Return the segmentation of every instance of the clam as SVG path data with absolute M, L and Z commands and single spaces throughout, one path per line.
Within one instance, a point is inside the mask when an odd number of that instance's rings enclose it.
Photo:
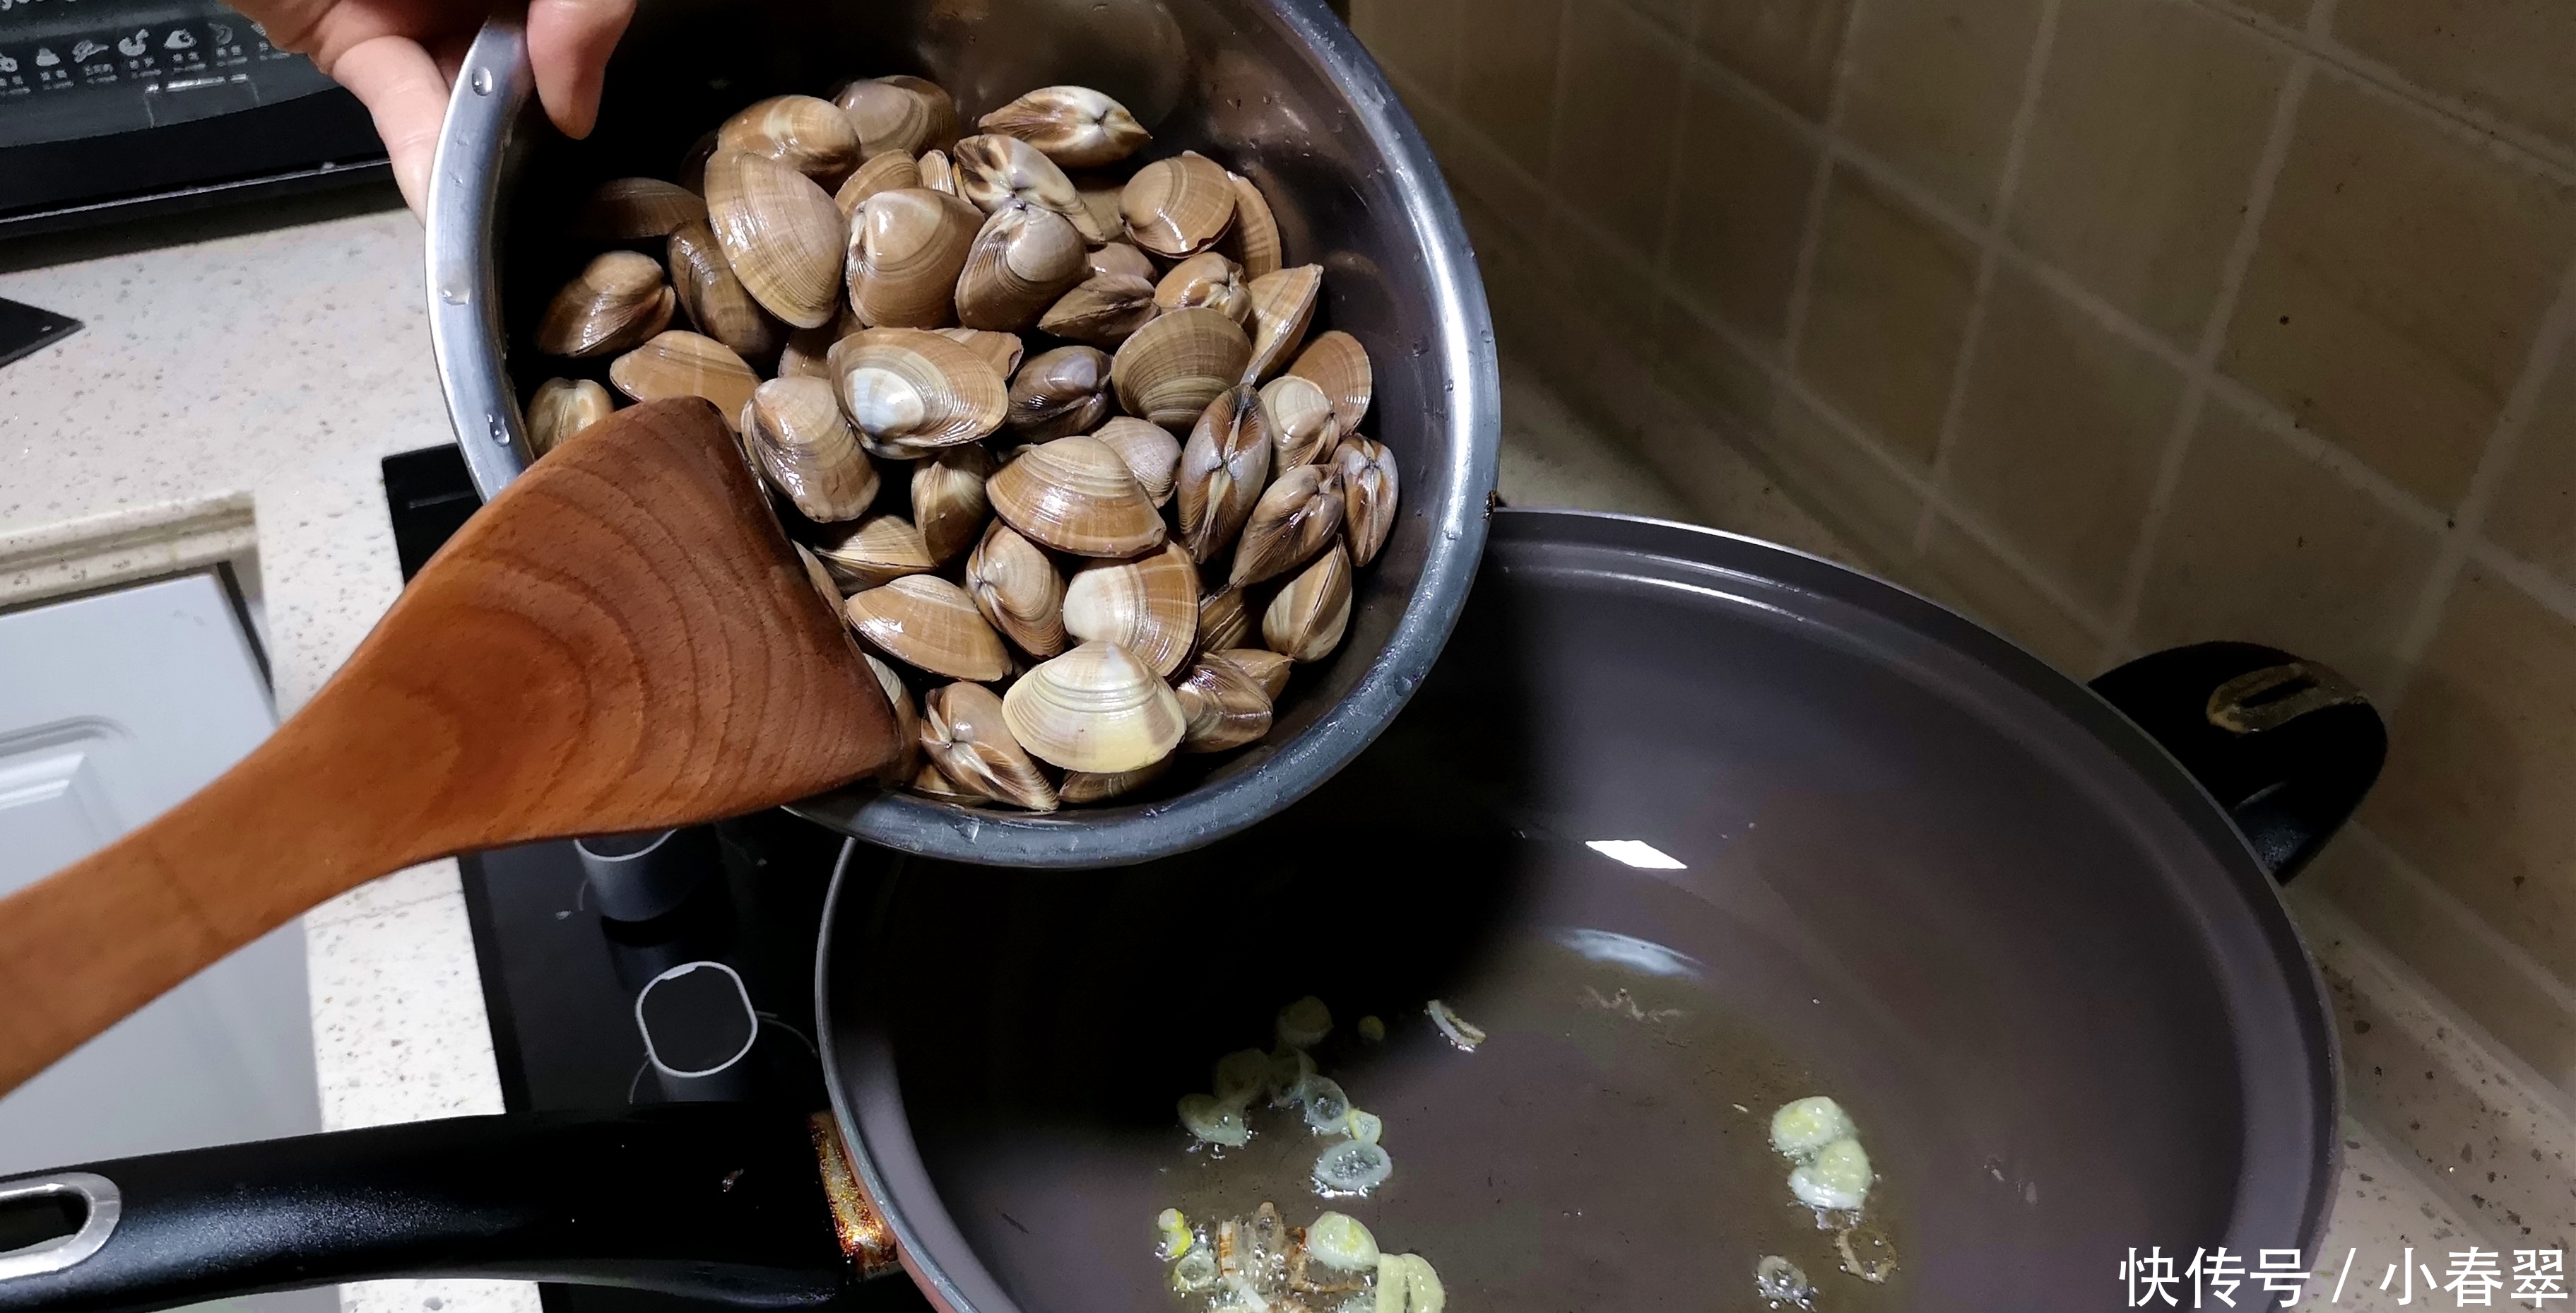
M 1257 741 L 1268 732 L 1272 719 L 1272 702 L 1257 680 L 1241 667 L 1214 655 L 1195 664 L 1175 690 L 1185 721 L 1182 750 L 1199 753 L 1225 751 Z
M 1273 439 L 1254 388 L 1238 385 L 1209 403 L 1184 446 L 1175 479 L 1180 536 L 1195 561 L 1206 564 L 1233 543 L 1269 479 L 1273 461 Z
M 1212 309 L 1188 309 L 1160 315 L 1121 343 L 1113 361 L 1112 380 L 1123 408 L 1130 414 L 1175 429 L 1194 422 L 1208 404 L 1235 383 L 1250 355 L 1250 341 L 1235 321 Z
M 1121 210 L 1127 236 L 1145 251 L 1173 261 L 1193 255 L 1213 245 L 1229 229 L 1236 212 L 1236 194 L 1225 170 L 1202 155 L 1186 151 L 1177 156 L 1148 163 L 1131 177 L 1121 195 Z
M 589 358 L 628 350 L 667 328 L 675 303 L 673 291 L 664 284 L 661 266 L 648 256 L 629 251 L 610 251 L 597 256 L 547 304 L 533 337 L 538 350 L 548 355 L 570 358 Z
M 872 327 L 929 328 L 954 323 L 954 289 L 983 221 L 980 214 L 960 200 L 925 188 L 901 188 L 872 195 L 853 215 L 847 246 L 844 275 L 850 306 L 862 323 Z
M 1133 558 L 1164 544 L 1166 526 L 1121 456 L 1106 444 L 1089 436 L 1069 436 L 1026 448 L 987 483 L 987 494 L 996 513 L 1016 530 L 1041 545 L 1082 557 Z
M 1006 382 L 1019 370 L 1026 344 L 1016 333 L 955 327 L 933 330 L 945 337 L 967 347 L 986 360 Z
M 1341 478 L 1335 466 L 1307 464 L 1286 469 L 1260 494 L 1242 530 L 1229 578 L 1230 587 L 1246 587 L 1278 576 L 1305 564 L 1333 540 L 1343 527 L 1346 509 Z
M 817 595 L 836 617 L 841 615 L 846 598 L 839 585 L 828 569 L 805 545 L 790 543 L 805 571 L 809 583 Z
M 989 213 L 1013 199 L 1065 216 L 1087 242 L 1106 242 L 1110 237 L 1082 203 L 1076 187 L 1058 166 L 1025 141 L 995 133 L 960 139 L 953 153 L 960 195 Z
M 1053 811 L 1058 804 L 1057 795 L 1026 749 L 1014 736 L 1003 701 L 986 689 L 970 683 L 956 683 L 932 690 L 925 698 L 919 738 L 926 757 L 946 779 L 964 792 L 1035 811 Z
M 933 332 L 898 328 L 872 328 L 833 345 L 827 356 L 845 413 L 882 455 L 911 456 L 980 439 L 998 428 L 1007 409 L 1008 393 L 989 361 L 971 349 Z
M 1148 141 L 1151 136 L 1121 103 L 1095 90 L 1077 86 L 1051 86 L 1037 89 L 982 117 L 977 124 L 985 131 L 1025 140 L 1062 168 L 1092 168 L 1123 160 Z
M 835 205 L 846 217 L 854 215 L 867 199 L 882 192 L 918 188 L 924 186 L 918 164 L 910 153 L 900 150 L 891 150 L 866 158 L 841 184 L 834 194 Z
M 965 327 L 1015 332 L 1034 326 L 1045 311 L 1083 279 L 1086 266 L 1082 235 L 1060 214 L 1014 200 L 995 207 L 976 236 L 953 289 L 958 320 Z
M 859 80 L 848 85 L 833 99 L 860 142 L 861 155 L 872 156 L 891 151 L 914 153 L 947 146 L 955 137 L 957 118 L 953 99 L 942 89 L 920 78 L 900 76 Z
M 924 188 L 952 196 L 962 197 L 953 163 L 942 150 L 930 150 L 922 153 L 917 162 L 917 170 Z
M 1198 573 L 1186 554 L 1174 543 L 1162 551 L 1132 562 L 1094 562 L 1075 572 L 1066 585 L 1062 609 L 1065 631 L 1078 640 L 1115 643 L 1131 652 L 1166 679 L 1178 672 L 1189 657 L 1196 635 L 1199 604 Z
M 1283 264 L 1283 246 L 1279 229 L 1272 211 L 1259 189 L 1248 178 L 1228 172 L 1227 178 L 1235 197 L 1236 210 L 1233 223 L 1217 247 L 1241 265 L 1247 279 L 1257 279 L 1280 269 Z
M 608 371 L 611 384 L 635 401 L 649 401 L 678 396 L 699 396 L 715 404 L 728 426 L 733 426 L 761 380 L 737 354 L 712 338 L 682 330 L 668 330 L 612 361 Z
M 829 349 L 833 344 L 864 330 L 853 312 L 844 301 L 831 325 L 810 329 L 796 329 L 788 332 L 774 374 L 779 377 L 805 376 L 828 379 L 832 377 L 827 360 Z
M 779 353 L 788 330 L 752 297 L 731 269 L 711 229 L 703 221 L 691 220 L 674 229 L 667 241 L 667 259 L 678 304 L 699 331 L 719 341 L 746 359 L 765 358 Z
M 903 577 L 927 573 L 937 567 L 915 526 L 897 514 L 880 514 L 864 516 L 852 526 L 832 529 L 812 550 L 846 594 L 877 588 Z
M 1123 216 L 1121 207 L 1126 177 L 1119 173 L 1095 170 L 1069 174 L 1078 198 L 1092 222 L 1092 228 L 1085 231 L 1098 231 L 1113 240 L 1123 237 Z
M 808 177 L 775 160 L 737 150 L 719 149 L 707 162 L 705 180 L 710 222 L 730 267 L 757 301 L 780 319 L 797 327 L 820 327 L 832 319 L 840 291 L 846 226 L 830 195 Z
M 1346 507 L 1343 529 L 1356 567 L 1369 564 L 1381 550 L 1394 524 L 1398 497 L 1398 474 L 1389 450 L 1384 445 L 1360 436 L 1345 440 L 1335 451 L 1332 463 L 1341 478 Z
M 1261 403 L 1272 430 L 1276 467 L 1285 468 L 1327 460 L 1337 442 L 1338 428 L 1330 399 L 1311 379 L 1285 374 L 1260 388 Z
M 944 562 L 972 543 L 990 508 L 984 486 L 996 467 L 991 455 L 981 444 L 971 443 L 939 450 L 934 458 L 921 460 L 913 465 L 910 489 L 914 518 L 929 556 Z
M 838 186 L 864 158 L 861 142 L 845 114 L 828 101 L 805 95 L 781 95 L 758 101 L 733 115 L 717 128 L 717 150 L 738 150 L 775 160 L 827 187 Z
M 1158 777 L 1168 768 L 1171 758 L 1167 757 L 1139 770 L 1110 773 L 1067 771 L 1057 790 L 1063 803 L 1076 805 L 1100 802 L 1132 792 Z
M 1248 290 L 1251 317 L 1252 353 L 1242 380 L 1246 382 L 1262 382 L 1286 362 L 1306 336 L 1318 304 L 1322 282 L 1321 266 L 1306 265 L 1275 271 L 1252 280 Z
M 595 381 L 549 378 L 538 386 L 525 412 L 528 437 L 535 454 L 541 457 L 565 441 L 614 412 L 614 402 L 607 390 Z
M 957 585 L 931 574 L 908 574 L 849 597 L 845 607 L 846 618 L 862 639 L 889 656 L 923 670 L 961 680 L 990 681 L 1010 672 L 1009 658 L 997 633 L 983 620 L 971 598 Z
M 1137 248 L 1123 241 L 1112 241 L 1086 252 L 1088 276 L 1094 278 L 1117 275 L 1143 279 L 1150 283 L 1155 279 L 1155 269 L 1151 261 Z
M 901 784 L 914 778 L 920 765 L 919 716 L 912 694 L 893 667 L 874 655 L 862 653 L 862 657 L 878 681 L 893 709 L 896 725 L 897 756 L 879 771 L 878 778 L 889 783 Z M 827 577 L 823 586 L 830 587 Z
M 1157 285 L 1154 299 L 1159 310 L 1166 313 L 1183 309 L 1203 307 L 1221 312 L 1239 325 L 1248 325 L 1253 308 L 1252 297 L 1242 278 L 1240 266 L 1222 254 L 1210 250 L 1188 258 L 1175 265 Z
M 1048 351 L 1031 358 L 1010 384 L 1010 408 L 1004 424 L 1022 440 L 1038 442 L 1099 429 L 1110 408 L 1110 357 L 1088 346 L 1068 346 Z
M 810 519 L 826 523 L 857 519 L 867 512 L 879 489 L 879 476 L 841 413 L 832 385 L 821 379 L 788 376 L 760 383 L 741 412 L 740 428 L 745 446 L 764 478 Z
M 1158 313 L 1154 284 L 1146 278 L 1122 274 L 1098 274 L 1074 286 L 1041 316 L 1036 327 L 1045 333 L 1105 349 L 1117 348 Z
M 570 227 L 575 237 L 601 242 L 639 241 L 666 236 L 686 222 L 704 222 L 708 211 L 702 198 L 677 184 L 652 178 L 633 177 L 608 180 L 595 187 L 576 210 Z
M 1198 646 L 1201 652 L 1231 650 L 1240 647 L 1251 634 L 1250 623 L 1251 617 L 1245 593 L 1240 588 L 1228 588 L 1203 594 L 1200 601 L 1197 628 Z
M 1286 689 L 1293 663 L 1288 657 L 1264 648 L 1233 647 L 1204 655 L 1202 659 L 1226 661 L 1243 670 L 1252 677 L 1274 704 Z
M 1182 741 L 1185 725 L 1181 704 L 1164 678 L 1123 647 L 1108 642 L 1089 642 L 1034 667 L 1012 685 L 1002 700 L 1004 722 L 1018 742 L 1037 757 L 1064 769 L 1100 775 L 1140 770 L 1169 755 Z
M 911 791 L 931 799 L 966 806 L 980 806 L 995 800 L 987 795 L 966 789 L 950 779 L 934 765 L 924 761 L 908 786 Z M 918 756 L 922 745 L 917 738 L 909 755 Z
M 1330 654 L 1343 638 L 1351 611 L 1351 562 L 1346 552 L 1337 544 L 1296 577 L 1272 599 L 1261 619 L 1264 644 L 1271 650 L 1300 663 L 1317 661 Z
M 1286 372 L 1313 380 L 1332 401 L 1338 433 L 1342 438 L 1352 435 L 1371 404 L 1374 376 L 1368 356 L 1356 339 L 1346 332 L 1332 331 L 1316 336 Z
M 1181 444 L 1166 428 L 1130 417 L 1117 415 L 1103 422 L 1091 435 L 1111 447 L 1121 456 L 1154 506 L 1160 508 L 1171 500 Z
M 1047 554 L 1004 523 L 995 520 L 969 556 L 965 568 L 965 586 L 986 619 L 1021 650 L 1042 658 L 1062 652 L 1067 640 L 1062 616 L 1064 584 Z

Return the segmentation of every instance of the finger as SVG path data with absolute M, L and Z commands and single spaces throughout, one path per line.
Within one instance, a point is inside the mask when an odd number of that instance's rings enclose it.
M 417 215 L 423 212 L 434 154 L 451 87 L 428 52 L 416 42 L 400 36 L 382 36 L 357 43 L 339 55 L 331 74 L 367 106 L 390 157 L 394 174 L 408 205 Z
M 634 12 L 634 0 L 531 0 L 526 24 L 531 62 L 540 98 L 553 122 L 566 134 L 575 138 L 587 137 L 596 120 L 606 64 Z

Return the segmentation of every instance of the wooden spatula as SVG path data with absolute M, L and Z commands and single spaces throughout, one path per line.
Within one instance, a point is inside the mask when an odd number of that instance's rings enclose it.
M 476 515 L 421 572 L 338 674 L 256 751 L 198 794 L 98 854 L 0 901 L 0 1091 L 7 1090 L 201 968 L 314 905 L 370 879 L 438 856 L 540 839 L 680 826 L 772 806 L 868 776 L 897 751 L 889 702 L 787 543 L 713 406 L 684 398 L 629 408 L 561 446 Z

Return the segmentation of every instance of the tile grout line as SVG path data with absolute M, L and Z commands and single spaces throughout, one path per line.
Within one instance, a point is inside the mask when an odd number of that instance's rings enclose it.
M 2266 139 L 2248 183 L 2246 209 L 2223 263 L 2218 290 L 2186 370 L 2185 386 L 2161 455 L 2146 514 L 2124 570 L 2111 623 L 2111 645 L 2099 658 L 2106 667 L 2126 659 L 2135 645 L 2135 626 L 2163 525 L 2169 515 L 2191 439 L 2206 408 L 2212 378 L 2242 291 L 2294 133 L 2297 115 L 2315 66 L 2312 58 L 2294 55 L 2274 104 Z
M 2007 226 L 2035 122 L 2061 12 L 2060 0 L 2042 0 L 1992 201 L 1993 211 L 1977 235 L 1978 261 L 1960 343 L 1952 364 L 1942 414 L 1937 427 L 1929 479 L 1935 494 L 1920 509 L 1912 535 L 1912 549 L 1918 556 L 1926 551 L 1936 522 L 1946 513 L 1958 518 L 1944 503 L 1943 489 L 1962 418 L 1968 380 L 1982 336 Z
M 1650 270 L 1657 289 L 1654 309 L 1669 299 L 1673 249 L 1678 236 L 1681 183 L 1686 162 L 1684 148 L 1692 118 L 1698 83 L 1686 58 L 1677 62 L 1677 75 L 1680 80 L 1674 114 L 1673 140 L 1668 150 L 1666 186 L 1662 200 L 1656 247 L 1649 258 Z M 1699 23 L 1706 6 L 1693 9 L 1688 28 L 1682 34 L 1684 51 L 1696 47 Z M 1659 29 L 1661 25 L 1632 12 L 1630 16 L 1644 23 L 1650 31 Z M 1660 361 L 1648 360 L 1650 370 Z M 1656 346 L 1658 358 L 1662 349 L 1659 341 Z
M 2431 643 L 2473 544 L 2483 539 L 2483 524 L 2506 474 L 2518 454 L 2542 393 L 2576 329 L 2576 258 L 2571 258 L 2561 275 L 2552 304 L 2539 323 L 2522 368 L 2501 409 L 2448 532 L 2440 536 L 2435 562 L 2396 648 L 2401 670 L 2411 673 Z
M 1834 79 L 1822 124 L 1811 124 L 1782 105 L 1772 103 L 1767 93 L 1759 93 L 1758 101 L 1773 112 L 1786 114 L 1817 153 L 1802 211 L 1800 241 L 1794 260 L 1789 302 L 1784 310 L 1778 354 L 1785 367 L 1794 375 L 1799 365 L 1804 327 L 1812 305 L 1813 283 L 1821 246 L 1823 222 L 1851 83 L 1851 36 L 1863 20 L 1867 0 L 1846 0 L 1842 42 L 1834 62 Z
M 2354 837 L 2399 884 L 2437 908 L 2492 956 L 2493 962 L 2514 978 L 2516 987 L 2541 993 L 2560 1013 L 2576 1017 L 2576 984 L 2571 984 L 2424 871 L 2385 838 L 2361 821 L 2346 822 Z M 2566 1098 L 2576 1098 L 2576 1093 L 2544 1078 L 2544 1082 Z M 2329 893 L 2329 897 L 2347 917 L 2359 918 Z M 2498 1042 L 2492 1046 L 2505 1053 L 2515 1052 L 2512 1046 Z M 2457 1003 L 2436 988 L 2431 992 L 2458 1007 Z

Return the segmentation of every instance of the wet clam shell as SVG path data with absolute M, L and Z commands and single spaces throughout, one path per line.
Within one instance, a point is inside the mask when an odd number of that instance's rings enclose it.
M 1253 303 L 1238 264 L 1220 253 L 1208 250 L 1177 263 L 1156 285 L 1155 302 L 1163 314 L 1182 309 L 1201 308 L 1216 310 L 1242 326 L 1249 326 Z
M 1214 656 L 1197 662 L 1174 690 L 1186 720 L 1181 750 L 1196 753 L 1228 751 L 1255 742 L 1267 734 L 1272 722 L 1272 700 L 1253 676 L 1230 661 Z
M 1334 454 L 1333 463 L 1341 478 L 1346 506 L 1344 530 L 1356 566 L 1369 564 L 1382 548 L 1394 525 L 1398 500 L 1398 472 L 1387 447 L 1361 436 L 1344 441 Z
M 700 220 L 681 224 L 667 238 L 666 257 L 678 303 L 697 330 L 719 341 L 748 360 L 769 358 L 781 351 L 788 329 L 754 299 L 730 268 L 711 229 Z
M 826 523 L 858 519 L 867 512 L 879 489 L 880 478 L 842 415 L 831 384 L 820 379 L 789 377 L 760 383 L 742 410 L 739 426 L 746 448 L 765 480 L 788 498 L 809 519 Z
M 947 195 L 962 197 L 954 164 L 943 150 L 930 150 L 922 153 L 917 162 L 917 170 L 923 188 Z
M 871 195 L 853 214 L 842 275 L 850 306 L 861 322 L 871 327 L 933 328 L 955 323 L 955 288 L 982 225 L 982 216 L 963 201 L 925 188 L 900 188 Z
M 1082 805 L 1105 801 L 1131 793 L 1156 779 L 1167 770 L 1172 759 L 1168 757 L 1138 770 L 1110 773 L 1067 771 L 1057 790 L 1061 799 L 1066 805 Z
M 987 494 L 996 513 L 1017 531 L 1043 546 L 1085 557 L 1129 558 L 1161 546 L 1167 537 L 1164 523 L 1119 453 L 1094 437 L 1070 436 L 1026 448 L 987 483 Z
M 1315 264 L 1275 271 L 1252 280 L 1248 288 L 1252 353 L 1242 381 L 1259 383 L 1283 366 L 1299 348 L 1311 325 L 1320 297 L 1323 269 Z
M 858 139 L 863 157 L 893 151 L 912 153 L 944 148 L 955 139 L 958 120 L 953 100 L 944 89 L 919 78 L 902 75 L 856 81 L 843 88 L 833 99 Z
M 838 186 L 864 158 L 861 141 L 845 114 L 828 101 L 805 95 L 781 95 L 758 101 L 726 119 L 717 130 L 717 150 L 740 150 L 777 161 L 827 187 Z
M 761 380 L 737 354 L 712 338 L 683 330 L 667 330 L 611 362 L 608 371 L 611 383 L 629 398 L 641 402 L 680 396 L 697 396 L 714 403 L 729 428 L 737 424 L 742 410 Z
M 969 328 L 1014 332 L 1032 327 L 1056 301 L 1084 279 L 1086 267 L 1083 238 L 1068 219 L 1051 211 L 1015 201 L 995 207 L 978 232 L 953 288 L 958 323 Z
M 1101 427 L 1110 409 L 1110 356 L 1089 346 L 1068 346 L 1047 351 L 1029 359 L 1010 384 L 1010 408 L 1004 424 L 1015 436 L 1026 441 L 1045 441 L 1068 435 L 1090 433 Z
M 898 748 L 897 754 L 878 774 L 879 780 L 896 784 L 908 782 L 918 774 L 921 764 L 919 736 L 920 716 L 913 696 L 894 667 L 872 654 L 862 653 L 862 657 L 887 697 L 894 713 Z
M 1158 316 L 1125 340 L 1114 355 L 1112 377 L 1122 408 L 1132 415 L 1175 429 L 1192 424 L 1206 407 L 1238 380 L 1250 355 L 1250 341 L 1239 325 L 1222 313 L 1206 309 L 1186 309 Z
M 982 682 L 999 679 L 1010 672 L 1010 662 L 1001 640 L 962 588 L 932 574 L 909 574 L 847 598 L 845 614 L 860 638 L 890 657 L 926 671 L 956 679 Z
M 938 772 L 962 791 L 1034 811 L 1053 811 L 1058 804 L 1057 794 L 1028 751 L 1014 735 L 1002 700 L 986 689 L 968 682 L 934 688 L 925 698 L 920 733 L 925 756 Z
M 1309 464 L 1293 467 L 1279 474 L 1254 505 L 1240 536 L 1229 578 L 1230 587 L 1246 587 L 1282 575 L 1306 563 L 1336 538 L 1343 528 L 1346 507 L 1340 474 L 1333 466 Z
M 1197 625 L 1197 645 L 1201 652 L 1232 650 L 1241 646 L 1251 634 L 1252 615 L 1243 589 L 1230 588 L 1204 593 L 1200 601 Z
M 705 223 L 707 212 L 704 199 L 677 184 L 653 178 L 631 177 L 604 181 L 590 193 L 576 210 L 570 227 L 574 235 L 588 241 L 609 242 L 639 241 L 666 236 L 686 222 Z
M 911 779 L 908 786 L 912 792 L 933 800 L 971 807 L 980 807 L 996 800 L 986 794 L 968 789 L 951 780 L 933 764 L 923 761 L 918 772 Z M 917 739 L 913 755 L 918 756 L 921 745 Z
M 1112 416 L 1090 434 L 1119 453 L 1150 500 L 1158 509 L 1168 503 L 1173 496 L 1181 443 L 1168 429 L 1128 416 Z
M 944 562 L 973 543 L 990 510 L 984 486 L 997 467 L 991 455 L 980 443 L 942 449 L 933 457 L 913 464 L 910 487 L 912 509 L 926 549 L 933 559 Z
M 1293 666 L 1290 658 L 1263 648 L 1231 647 L 1205 655 L 1203 659 L 1226 660 L 1241 669 L 1255 680 L 1274 704 L 1285 692 Z
M 1111 236 L 1092 216 L 1070 178 L 1056 164 L 1030 144 L 1017 138 L 990 133 L 961 139 L 952 153 L 960 195 L 989 214 L 1013 199 L 1064 216 L 1087 242 L 1106 242 Z
M 738 150 L 719 149 L 707 162 L 705 180 L 709 219 L 730 267 L 757 301 L 779 319 L 798 327 L 820 327 L 832 319 L 841 290 L 846 224 L 829 194 L 808 177 L 777 161 Z
M 1142 279 L 1150 283 L 1156 278 L 1154 265 L 1139 249 L 1123 241 L 1112 241 L 1087 252 L 1088 276 L 1094 278 L 1115 275 Z
M 1048 554 L 999 520 L 990 524 L 966 562 L 965 586 L 985 618 L 1019 649 L 1041 658 L 1063 652 L 1067 642 L 1062 613 L 1065 585 Z
M 1007 383 L 1020 367 L 1026 344 L 1017 333 L 956 327 L 933 330 L 971 350 L 984 358 Z
M 981 354 L 934 332 L 898 328 L 869 329 L 833 345 L 826 357 L 845 413 L 868 440 L 896 455 L 919 455 L 943 447 L 977 441 L 997 429 L 1007 411 L 1008 395 L 999 375 Z
M 1132 562 L 1095 562 L 1078 570 L 1066 584 L 1062 615 L 1066 632 L 1078 640 L 1114 643 L 1133 653 L 1166 679 L 1182 669 L 1195 643 L 1199 610 L 1197 569 L 1176 543 L 1159 552 Z
M 1166 259 L 1179 260 L 1206 250 L 1228 231 L 1236 212 L 1236 193 L 1225 170 L 1199 153 L 1186 151 L 1177 156 L 1147 163 L 1132 176 L 1121 194 L 1121 212 L 1128 237 L 1143 250 Z
M 829 532 L 811 549 L 846 595 L 884 586 L 903 577 L 931 572 L 939 564 L 928 551 L 917 528 L 902 516 L 889 513 L 863 516 L 857 523 Z
M 1273 598 L 1261 617 L 1264 646 L 1299 663 L 1316 662 L 1331 654 L 1345 634 L 1352 606 L 1351 563 L 1347 554 L 1338 543 L 1299 574 Z
M 814 377 L 829 380 L 832 376 L 828 364 L 828 353 L 831 345 L 865 330 L 845 301 L 832 324 L 812 329 L 795 329 L 788 332 L 774 372 L 777 377 Z
M 537 387 L 525 411 L 529 442 L 536 455 L 540 457 L 615 411 L 614 401 L 606 389 L 595 381 L 548 378 Z
M 923 187 L 919 166 L 913 155 L 901 150 L 891 150 L 866 158 L 836 189 L 834 196 L 836 206 L 846 216 L 854 216 L 864 201 L 883 192 Z
M 1373 371 L 1364 347 L 1348 333 L 1333 330 L 1317 336 L 1288 368 L 1287 373 L 1307 378 L 1318 384 L 1333 403 L 1338 433 L 1343 438 L 1353 434 L 1370 407 L 1373 390 Z
M 1185 443 L 1175 481 L 1180 539 L 1197 562 L 1207 563 L 1232 546 L 1271 475 L 1275 443 L 1255 389 L 1238 385 L 1209 402 Z
M 1283 242 L 1274 214 L 1260 190 L 1248 178 L 1229 172 L 1227 176 L 1235 195 L 1236 209 L 1234 221 L 1216 247 L 1243 266 L 1246 279 L 1258 279 L 1283 267 Z
M 1116 349 L 1159 313 L 1154 284 L 1146 278 L 1122 274 L 1100 274 L 1075 285 L 1045 311 L 1036 325 L 1042 332 L 1104 349 Z
M 1101 92 L 1081 86 L 1062 85 L 1039 88 L 982 117 L 977 124 L 984 132 L 1011 136 L 1027 142 L 1060 166 L 1067 169 L 1100 167 L 1123 160 L 1150 140 L 1150 134 L 1123 105 Z
M 1283 469 L 1327 460 L 1338 440 L 1338 419 L 1327 394 L 1310 379 L 1286 374 L 1261 387 L 1261 403 L 1270 425 L 1277 467 Z
M 1185 720 L 1178 697 L 1162 677 L 1125 648 L 1109 642 L 1088 642 L 1038 665 L 1014 682 L 1002 700 L 1005 722 L 1016 740 L 1035 756 L 1061 768 L 1097 775 L 1140 770 L 1171 754 L 1183 739 Z
M 671 289 L 664 284 L 662 267 L 650 257 L 630 251 L 609 251 L 598 256 L 560 290 L 545 308 L 534 335 L 535 346 L 544 354 L 567 358 L 591 358 L 631 349 L 666 329 L 677 301 Z

